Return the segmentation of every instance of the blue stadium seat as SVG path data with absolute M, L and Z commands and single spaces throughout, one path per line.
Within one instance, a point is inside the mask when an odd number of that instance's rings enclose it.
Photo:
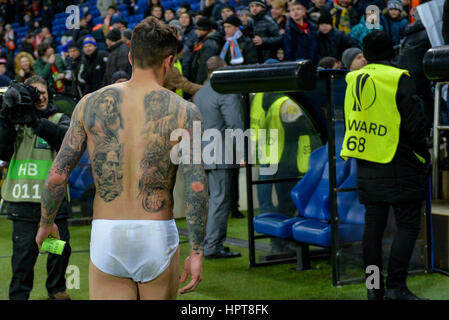
M 76 167 L 71 174 L 69 178 L 69 185 L 70 195 L 71 199 L 79 199 L 88 188 L 88 187 L 94 183 L 91 166 L 90 167 L 90 162 L 87 151 L 86 151 L 81 158 Z
M 273 212 L 258 214 L 253 220 L 254 228 L 256 232 L 273 236 L 286 239 L 292 237 L 292 225 L 296 222 L 302 219 L 298 217 L 290 218 L 283 215 L 279 213 Z
M 298 242 L 312 244 L 325 247 L 331 246 L 330 206 L 329 199 L 328 162 L 320 181 L 323 185 L 316 188 L 311 196 L 310 191 L 304 181 L 311 170 L 305 176 L 292 190 L 292 199 L 297 206 L 299 211 L 305 218 L 298 221 L 292 226 L 292 236 Z M 364 225 L 364 207 L 359 203 L 357 191 L 350 192 L 338 193 L 338 198 L 337 207 L 340 220 L 338 226 L 338 235 L 340 243 L 348 243 L 362 240 Z M 340 188 L 353 188 L 357 186 L 356 160 L 352 159 L 345 162 L 338 156 L 341 148 L 342 137 L 337 134 L 336 141 L 340 141 L 337 149 L 337 186 Z M 309 195 L 311 200 L 306 201 Z

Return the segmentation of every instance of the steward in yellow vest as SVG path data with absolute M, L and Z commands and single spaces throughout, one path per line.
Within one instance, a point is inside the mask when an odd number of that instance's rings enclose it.
M 278 169 L 280 174 L 287 178 L 303 176 L 307 172 L 309 163 L 308 161 L 312 151 L 321 145 L 321 140 L 315 129 L 301 107 L 287 96 L 280 93 L 257 93 L 252 100 L 250 111 L 250 124 L 254 134 L 252 138 L 252 142 L 257 144 L 257 155 L 258 163 L 263 165 L 274 164 L 281 164 Z M 265 128 L 266 132 L 264 144 L 260 141 L 257 130 Z M 270 129 L 277 129 L 277 140 L 270 135 Z M 290 173 L 284 173 L 284 166 Z M 261 149 L 265 146 L 265 150 Z M 277 150 L 273 149 L 277 146 Z
M 406 280 L 409 262 L 419 233 L 422 216 L 421 209 L 424 200 L 428 195 L 429 178 L 427 170 L 430 160 L 426 139 L 430 132 L 416 92 L 415 85 L 408 72 L 394 67 L 390 61 L 394 56 L 393 43 L 385 32 L 376 30 L 369 33 L 363 40 L 364 55 L 369 63 L 362 69 L 348 73 L 346 77 L 347 85 L 344 110 L 345 118 L 345 136 L 341 153 L 342 158 L 352 157 L 357 159 L 357 176 L 359 200 L 366 208 L 363 240 L 364 270 L 371 266 L 376 266 L 380 272 L 378 284 L 368 286 L 368 300 L 420 300 L 407 287 Z M 386 282 L 386 291 L 382 271 L 382 240 L 391 207 L 393 208 L 397 229 L 391 249 Z M 371 274 L 366 274 L 368 284 Z
M 1 190 L 3 198 L 9 202 L 7 209 L 8 218 L 13 221 L 13 235 L 12 278 L 9 289 L 9 299 L 28 299 L 33 286 L 33 270 L 39 251 L 35 241 L 41 215 L 42 187 L 70 124 L 70 119 L 67 115 L 58 113 L 55 104 L 49 98 L 46 81 L 39 76 L 33 76 L 27 80 L 26 84 L 37 89 L 38 98 L 34 106 L 31 101 L 32 90 L 19 86 L 21 101 L 29 101 L 23 108 L 25 116 L 18 117 L 17 108 L 17 99 L 14 99 L 16 87 L 10 87 L 3 97 L 3 104 L 0 110 L 0 159 L 9 163 L 8 173 Z M 68 220 L 70 209 L 65 199 L 55 219 L 61 240 L 67 241 L 62 255 L 48 254 L 47 267 L 48 273 L 46 287 L 50 297 L 56 299 L 67 299 L 65 277 L 65 271 L 67 267 L 71 250 L 69 242 Z

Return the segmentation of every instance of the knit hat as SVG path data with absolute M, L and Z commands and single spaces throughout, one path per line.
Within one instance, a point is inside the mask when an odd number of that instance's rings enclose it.
M 117 15 L 114 15 L 111 20 L 110 24 L 111 26 L 115 24 L 116 23 L 122 23 L 123 25 L 123 21 L 121 17 Z
M 289 2 L 290 5 L 299 4 L 303 6 L 305 8 L 306 8 L 307 11 L 308 7 L 308 2 L 305 0 L 294 0 Z
M 389 0 L 387 6 L 388 9 L 396 9 L 400 11 L 404 10 L 403 9 L 403 6 L 401 2 L 402 1 L 394 0 Z
M 226 4 L 221 8 L 221 12 L 223 9 L 228 9 L 235 13 L 236 11 L 235 9 L 232 5 Z
M 174 20 L 171 20 L 168 24 L 171 26 L 176 28 L 180 34 L 183 34 L 182 25 L 180 21 L 176 19 L 172 19 Z
M 119 29 L 113 28 L 115 29 L 110 30 L 106 37 L 106 39 L 107 39 L 113 42 L 117 42 L 117 41 L 121 40 L 122 37 L 121 32 Z
M 78 42 L 74 41 L 70 41 L 66 44 L 67 46 L 67 50 L 72 49 L 70 48 L 74 48 L 80 51 L 81 51 L 81 48 Z
M 129 74 L 127 72 L 120 70 L 113 73 L 113 75 L 111 77 L 111 84 L 115 83 L 117 80 L 121 79 L 125 79 L 129 80 L 130 78 Z
M 212 28 L 212 23 L 209 18 L 205 17 L 201 17 L 196 24 L 196 27 L 194 27 L 198 30 L 210 31 Z
M 127 39 L 131 40 L 132 36 L 132 30 L 130 29 L 125 29 L 123 32 L 123 37 L 125 37 Z
M 349 69 L 352 63 L 358 54 L 362 53 L 362 51 L 358 48 L 349 48 L 345 50 L 342 55 L 342 61 L 344 65 L 347 69 Z
M 258 0 L 254 1 L 250 1 L 249 6 L 251 6 L 253 4 L 257 4 L 265 8 L 266 8 L 266 1 L 264 0 Z
M 251 14 L 249 10 L 245 8 L 240 10 L 239 11 L 239 16 L 245 15 L 250 16 L 251 16 Z
M 0 58 L 0 65 L 4 64 L 5 65 L 9 64 L 8 63 L 6 59 L 2 58 Z
M 97 46 L 97 42 L 95 40 L 92 36 L 93 35 L 86 35 L 86 37 L 84 39 L 82 44 L 83 46 L 87 44 L 92 44 L 96 46 Z
M 242 24 L 240 19 L 234 14 L 234 15 L 229 16 L 224 22 L 224 24 L 230 24 L 236 27 L 240 27 Z
M 328 14 L 323 14 L 325 13 L 321 14 L 318 20 L 318 25 L 323 24 L 328 24 L 332 26 L 333 24 L 332 17 Z
M 363 40 L 363 52 L 365 57 L 368 61 L 385 60 L 391 60 L 394 56 L 394 52 L 393 43 L 391 39 L 388 34 L 383 31 L 379 30 L 374 30 L 367 35 Z

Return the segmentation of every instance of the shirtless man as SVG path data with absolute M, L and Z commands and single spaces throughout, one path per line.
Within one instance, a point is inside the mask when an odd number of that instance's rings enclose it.
M 173 203 L 172 191 L 174 186 L 177 168 L 170 158 L 170 151 L 179 141 L 170 141 L 170 133 L 177 129 L 193 130 L 193 121 L 203 121 L 197 107 L 162 87 L 164 79 L 176 55 L 177 39 L 172 29 L 156 19 L 151 17 L 141 22 L 133 31 L 130 53 L 130 60 L 133 66 L 132 78 L 126 82 L 110 85 L 82 98 L 73 113 L 71 125 L 47 178 L 42 197 L 42 217 L 36 240 L 39 247 L 48 236 L 59 238 L 57 227 L 53 222 L 57 211 L 64 197 L 69 176 L 87 147 L 93 170 L 96 187 L 91 235 L 89 275 L 89 293 L 91 299 L 175 299 L 177 293 L 181 294 L 193 291 L 202 279 L 202 267 L 203 247 L 208 208 L 207 180 L 202 164 L 181 164 L 186 182 L 185 210 L 189 228 L 190 254 L 185 260 L 183 273 L 179 278 L 179 238 L 172 211 Z M 190 274 L 191 282 L 178 290 L 179 282 L 184 283 Z M 191 152 L 194 142 L 190 140 Z

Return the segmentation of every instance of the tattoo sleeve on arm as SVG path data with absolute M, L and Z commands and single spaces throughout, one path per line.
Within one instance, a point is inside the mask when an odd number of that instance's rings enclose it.
M 187 112 L 185 129 L 189 131 L 190 137 L 190 163 L 182 163 L 182 169 L 185 179 L 186 186 L 185 195 L 185 210 L 189 233 L 190 245 L 192 250 L 199 254 L 203 249 L 208 211 L 208 186 L 207 179 L 203 164 L 193 164 L 193 121 L 200 121 L 202 129 L 204 127 L 201 114 L 197 107 L 190 103 L 186 111 Z
M 77 106 L 73 114 L 69 130 L 67 131 L 60 149 L 55 159 L 47 177 L 42 193 L 42 206 L 41 224 L 50 225 L 54 222 L 55 217 L 64 198 L 69 177 L 71 172 L 75 167 L 84 152 L 86 148 L 86 135 L 82 122 L 81 124 L 80 110 L 85 101 L 83 98 Z

